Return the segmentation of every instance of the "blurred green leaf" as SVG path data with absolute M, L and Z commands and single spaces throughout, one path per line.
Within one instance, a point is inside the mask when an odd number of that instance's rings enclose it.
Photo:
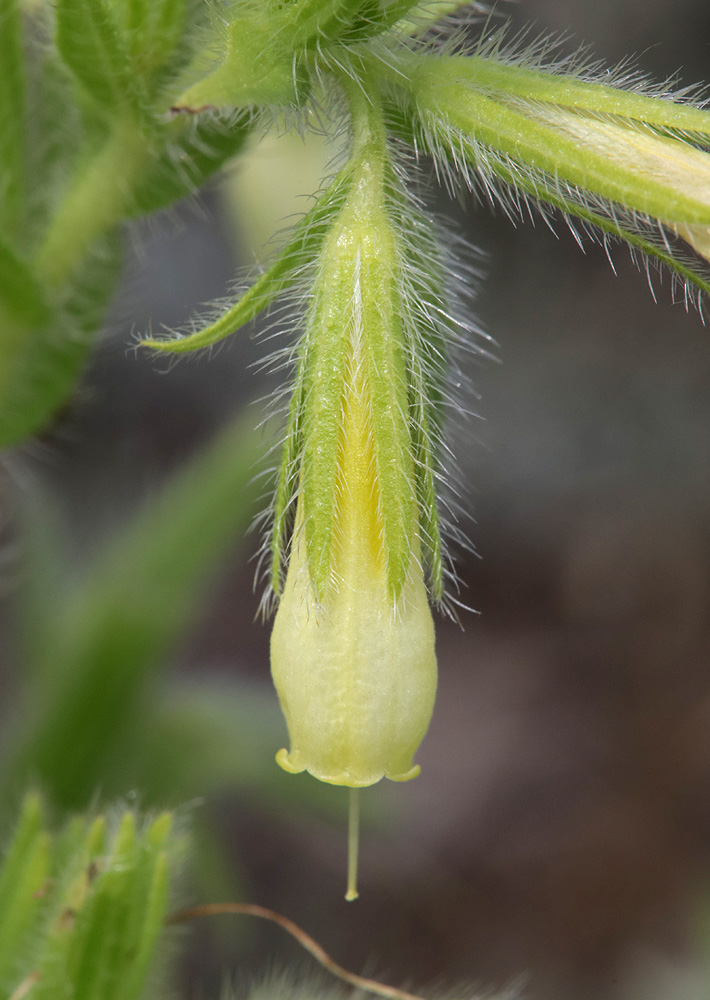
M 11 355 L 0 375 L 0 449 L 8 447 L 41 430 L 70 396 L 96 337 L 107 303 L 114 289 L 121 261 L 121 247 L 117 236 L 99 240 L 76 274 L 71 293 L 63 309 L 46 325 L 37 329 L 19 328 Z M 36 307 L 41 309 L 41 298 Z
M 137 78 L 128 53 L 125 38 L 116 23 L 113 6 L 104 0 L 56 0 L 56 44 L 61 57 L 74 74 L 88 96 L 107 110 L 114 112 L 125 106 L 137 110 L 140 104 L 140 95 L 137 88 Z
M 51 314 L 42 289 L 29 265 L 8 245 L 0 238 L 0 305 L 19 323 L 31 329 L 49 324 Z
M 76 91 L 71 72 L 59 58 L 55 49 L 36 41 L 31 51 L 33 70 L 33 85 L 29 93 L 28 134 L 26 165 L 26 185 L 32 195 L 28 205 L 28 222 L 22 246 L 28 252 L 35 250 L 37 241 L 44 233 L 49 218 L 68 183 L 72 169 L 86 153 L 87 135 L 86 118 L 75 101 Z M 101 129 L 105 130 L 105 122 L 102 118 Z M 41 31 L 46 32 L 47 28 L 42 26 Z
M 150 726 L 143 729 L 143 739 L 132 733 L 127 742 L 133 743 L 133 754 L 126 762 L 131 769 L 130 779 L 141 789 L 147 801 L 154 804 L 189 801 L 198 796 L 212 795 L 226 788 L 237 788 L 270 808 L 317 810 L 322 815 L 341 820 L 345 803 L 332 789 L 305 776 L 303 781 L 295 781 L 275 765 L 275 754 L 287 737 L 283 718 L 271 688 L 242 681 L 201 681 L 197 683 L 174 683 L 162 690 L 156 698 Z
M 257 458 L 263 453 L 262 440 L 242 422 L 228 428 L 168 484 L 111 543 L 76 588 L 57 594 L 53 605 L 45 610 L 51 625 L 38 629 L 48 640 L 34 651 L 39 660 L 28 673 L 36 682 L 27 684 L 25 726 L 13 736 L 12 758 L 6 777 L 8 791 L 19 786 L 28 773 L 39 778 L 55 803 L 63 807 L 83 806 L 102 782 L 104 766 L 140 704 L 146 685 L 174 644 L 196 617 L 198 596 L 215 564 L 229 551 L 252 518 L 256 488 L 251 482 Z
M 145 80 L 146 90 L 151 91 L 159 71 L 172 62 L 173 55 L 180 41 L 186 20 L 187 8 L 186 0 L 125 0 L 122 6 L 125 35 L 133 69 Z
M 0 230 L 6 238 L 8 227 L 15 228 L 22 214 L 25 140 L 25 100 L 26 80 L 21 15 L 18 0 L 0 0 L 0 52 L 2 56 L 2 72 L 0 86 Z
M 246 119 L 234 122 L 233 116 L 207 114 L 198 116 L 179 115 L 168 124 L 162 137 L 162 142 L 132 191 L 127 211 L 130 217 L 137 217 L 164 208 L 180 198 L 195 193 L 200 186 L 242 148 L 251 126 Z

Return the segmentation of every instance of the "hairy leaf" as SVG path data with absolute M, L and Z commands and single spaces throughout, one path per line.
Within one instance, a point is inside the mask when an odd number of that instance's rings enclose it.
M 60 55 L 73 72 L 88 96 L 108 111 L 115 112 L 123 107 L 139 108 L 140 96 L 133 67 L 130 60 L 125 38 L 116 22 L 113 5 L 104 0 L 56 0 L 56 42 Z
M 127 207 L 128 216 L 135 217 L 159 210 L 186 196 L 193 194 L 232 157 L 241 150 L 251 128 L 248 120 L 234 122 L 227 117 L 211 114 L 199 116 L 181 115 L 173 119 L 160 137 L 161 142 L 134 186 Z
M 44 325 L 33 328 L 24 325 L 17 334 L 11 363 L 2 372 L 2 393 L 0 397 L 0 448 L 8 447 L 43 429 L 70 396 L 96 337 L 107 302 L 114 289 L 121 257 L 119 245 L 115 238 L 99 242 L 76 276 L 71 295 L 64 308 Z M 37 307 L 42 305 L 39 297 Z

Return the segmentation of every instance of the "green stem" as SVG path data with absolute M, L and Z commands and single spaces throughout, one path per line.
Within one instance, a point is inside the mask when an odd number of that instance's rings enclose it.
M 377 166 L 378 182 L 382 183 L 385 164 L 388 158 L 385 127 L 380 94 L 373 75 L 364 64 L 358 66 L 357 76 L 352 76 L 344 72 L 339 77 L 339 82 L 345 94 L 350 110 L 353 135 L 352 159 L 363 165 L 366 161 Z
M 149 140 L 132 119 L 125 119 L 116 123 L 103 146 L 79 174 L 65 196 L 50 224 L 36 259 L 36 271 L 39 279 L 52 288 L 59 288 L 67 282 L 95 240 L 118 224 L 125 213 L 132 191 L 133 185 L 146 161 L 149 149 Z

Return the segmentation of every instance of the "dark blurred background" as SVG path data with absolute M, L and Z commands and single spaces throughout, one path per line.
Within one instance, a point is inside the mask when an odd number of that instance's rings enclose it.
M 463 615 L 463 629 L 438 621 L 440 692 L 432 728 L 419 754 L 423 774 L 414 783 L 375 790 L 362 844 L 361 900 L 343 903 L 345 827 L 300 812 L 290 819 L 230 790 L 203 805 L 238 859 L 244 894 L 299 921 L 344 965 L 415 985 L 463 981 L 495 989 L 522 982 L 525 995 L 541 999 L 672 1000 L 710 995 L 710 335 L 698 316 L 671 302 L 669 280 L 654 280 L 658 303 L 622 248 L 613 253 L 615 274 L 602 250 L 591 244 L 583 256 L 565 226 L 517 225 L 467 201 L 464 212 L 439 197 L 436 207 L 452 215 L 486 257 L 476 317 L 497 342 L 500 363 L 471 363 L 480 417 L 455 433 L 475 521 L 468 529 L 480 557 L 460 559 L 468 603 L 480 613 Z M 237 269 L 253 257 L 245 233 L 236 236 L 220 190 L 215 186 L 198 201 L 142 224 L 130 234 L 131 262 L 107 335 L 75 402 L 56 428 L 11 463 L 9 477 L 22 490 L 35 481 L 51 489 L 67 520 L 77 564 L 178 463 L 241 407 L 273 388 L 253 367 L 265 348 L 242 333 L 213 357 L 185 361 L 171 369 L 129 349 L 135 330 L 182 323 L 199 304 L 224 294 Z M 502 7 L 516 26 L 567 36 L 563 52 L 585 43 L 610 66 L 630 54 L 657 80 L 678 72 L 684 84 L 710 78 L 710 5 L 704 0 L 520 0 Z M 252 590 L 253 567 L 244 559 L 226 570 L 201 625 L 180 651 L 174 674 L 238 675 L 268 688 L 268 627 L 254 621 L 259 597 Z M 185 967 L 185 996 L 216 989 L 226 966 L 246 978 L 270 963 L 306 962 L 277 929 L 235 926 L 217 938 L 204 928 Z

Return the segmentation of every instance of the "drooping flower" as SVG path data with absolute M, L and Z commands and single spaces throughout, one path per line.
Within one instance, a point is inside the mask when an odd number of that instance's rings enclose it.
M 434 703 L 437 678 L 433 623 L 421 566 L 418 534 L 412 540 L 408 565 L 398 596 L 394 601 L 389 583 L 376 450 L 371 417 L 371 389 L 364 370 L 361 345 L 353 328 L 354 342 L 345 377 L 342 421 L 339 431 L 332 563 L 326 589 L 316 598 L 309 568 L 303 499 L 299 503 L 286 581 L 280 600 L 271 640 L 272 673 L 288 726 L 292 749 L 278 751 L 277 762 L 290 773 L 307 770 L 322 781 L 354 787 L 371 785 L 384 777 L 403 782 L 420 773 L 412 759 L 428 727 Z M 403 501 L 413 504 L 411 493 Z
M 439 352 L 442 325 L 450 322 L 433 286 L 437 279 L 435 262 L 429 259 L 430 278 L 413 258 L 427 252 L 426 222 L 418 218 L 393 171 L 378 107 L 372 97 L 353 97 L 355 125 L 347 195 L 321 247 L 299 358 L 299 366 L 274 513 L 272 582 L 280 597 L 271 642 L 272 675 L 287 723 L 291 746 L 278 752 L 277 761 L 288 772 L 307 771 L 324 782 L 359 788 L 386 778 L 404 782 L 420 773 L 413 758 L 430 723 L 437 683 L 434 628 L 429 601 L 441 599 L 443 567 L 434 476 L 437 416 L 435 386 L 445 363 Z M 348 898 L 357 894 L 351 877 Z

